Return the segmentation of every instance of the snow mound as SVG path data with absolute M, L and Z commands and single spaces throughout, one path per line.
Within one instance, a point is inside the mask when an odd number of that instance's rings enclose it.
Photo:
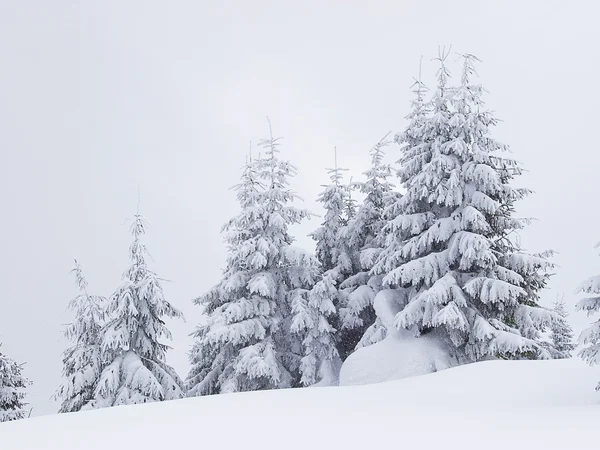
M 383 448 L 398 447 L 443 450 L 558 449 L 597 450 L 600 418 L 600 395 L 594 392 L 600 367 L 591 368 L 579 360 L 551 360 L 547 361 L 492 361 L 467 365 L 423 376 L 372 385 L 267 391 L 219 395 L 132 406 L 122 406 L 92 411 L 41 417 L 0 424 L 0 448 L 8 450 L 167 450 L 181 450 L 195 448 L 285 450 Z M 293 431 L 302 431 L 300 436 L 293 435 Z
M 402 292 L 395 290 L 383 290 L 378 293 L 373 302 L 375 312 L 387 330 L 386 338 L 379 342 L 357 350 L 349 356 L 342 366 L 340 376 L 340 385 L 354 385 L 376 383 L 436 372 L 447 368 L 451 366 L 446 347 L 434 333 L 415 338 L 412 332 L 405 330 L 397 330 L 393 324 L 395 316 L 399 312 Z

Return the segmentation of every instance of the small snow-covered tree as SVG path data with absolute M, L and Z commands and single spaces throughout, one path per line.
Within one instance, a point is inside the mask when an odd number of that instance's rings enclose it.
M 567 358 L 571 358 L 571 353 L 575 347 L 573 343 L 573 331 L 567 319 L 568 315 L 565 306 L 564 300 L 557 300 L 553 303 L 553 311 L 557 314 L 557 318 L 550 326 L 550 337 L 555 354 L 553 356 L 558 359 Z
M 84 276 L 82 267 L 76 259 L 73 271 L 80 294 L 70 302 L 69 308 L 76 313 L 73 322 L 66 327 L 65 336 L 73 345 L 63 353 L 63 375 L 65 379 L 53 397 L 61 402 L 59 413 L 73 412 L 78 411 L 94 397 L 94 393 L 101 373 L 104 368 L 100 346 L 100 331 L 104 321 L 104 310 L 106 299 L 102 297 L 89 294 L 87 290 L 88 284 Z
M 131 264 L 123 276 L 123 282 L 109 298 L 106 313 L 108 318 L 100 333 L 102 357 L 106 363 L 94 392 L 94 398 L 84 407 L 92 409 L 109 406 L 144 403 L 182 398 L 184 395 L 181 380 L 172 368 L 165 362 L 166 352 L 169 347 L 161 342 L 161 338 L 172 338 L 163 318 L 181 318 L 182 314 L 165 299 L 160 278 L 149 269 L 147 262 L 148 252 L 142 238 L 145 233 L 147 222 L 138 212 L 135 216 L 131 228 L 133 239 L 129 253 Z
M 24 409 L 27 404 L 25 401 L 25 389 L 32 383 L 22 375 L 22 365 L 18 364 L 0 351 L 0 422 L 5 422 L 24 418 L 26 413 Z
M 335 338 L 335 329 L 331 323 L 335 319 L 336 309 L 334 303 L 338 295 L 335 280 L 331 271 L 324 273 L 318 281 L 316 281 L 319 271 L 318 261 L 311 256 L 306 263 L 313 284 L 310 290 L 303 288 L 296 288 L 292 298 L 292 315 L 291 332 L 299 335 L 302 340 L 303 350 L 303 355 L 300 363 L 301 383 L 306 386 L 321 382 L 328 384 L 336 384 L 340 366 L 341 366 Z
M 311 289 L 318 280 L 320 268 L 315 258 L 294 246 L 288 226 L 299 223 L 310 215 L 308 211 L 299 209 L 292 204 L 297 197 L 289 188 L 289 178 L 297 173 L 295 167 L 278 157 L 279 138 L 273 138 L 272 132 L 270 137 L 259 144 L 266 150 L 265 156 L 247 164 L 241 182 L 236 189 L 242 211 L 223 227 L 229 254 L 222 280 L 195 302 L 204 306 L 208 321 L 195 332 L 196 340 L 190 358 L 193 365 L 187 380 L 188 395 L 193 396 L 229 392 L 283 388 L 312 383 L 319 372 L 323 360 L 335 354 L 330 334 L 333 330 L 327 321 L 332 306 Z
M 380 235 L 385 223 L 384 211 L 398 199 L 399 195 L 394 189 L 394 185 L 388 180 L 392 175 L 392 167 L 384 162 L 385 153 L 384 148 L 390 143 L 387 139 L 389 132 L 371 149 L 371 167 L 364 173 L 366 181 L 356 183 L 356 186 L 365 196 L 352 219 L 341 233 L 342 240 L 357 253 L 358 267 L 354 274 L 342 282 L 341 287 L 346 290 L 348 299 L 340 313 L 342 318 L 341 341 L 345 343 L 344 356 L 346 356 L 358 346 L 365 346 L 385 336 L 374 331 L 382 328 L 376 321 L 376 317 L 372 304 L 374 297 L 381 288 L 381 277 L 371 273 L 374 264 L 382 250 L 384 242 Z M 366 331 L 373 326 L 364 341 L 362 339 Z
M 586 346 L 579 353 L 583 360 L 592 365 L 600 364 L 600 319 L 594 322 L 579 335 L 579 343 Z M 596 275 L 583 282 L 576 290 L 576 294 L 581 292 L 592 295 L 579 301 L 576 306 L 578 310 L 584 311 L 590 316 L 600 311 L 600 276 Z M 595 389 L 600 391 L 600 381 Z M 600 242 L 595 246 L 600 248 Z
M 399 201 L 397 217 L 391 217 L 384 228 L 386 246 L 374 268 L 374 273 L 383 274 L 383 285 L 408 290 L 407 303 L 396 316 L 395 325 L 422 334 L 438 329 L 449 343 L 449 351 L 460 363 L 493 357 L 546 358 L 550 356 L 538 341 L 539 333 L 554 320 L 555 315 L 537 305 L 537 293 L 544 285 L 552 265 L 543 255 L 528 255 L 508 236 L 524 226 L 526 222 L 513 216 L 513 203 L 527 194 L 526 190 L 513 188 L 510 183 L 520 172 L 519 164 L 501 155 L 508 148 L 490 137 L 490 131 L 497 121 L 483 106 L 481 86 L 471 84 L 469 77 L 473 71 L 474 56 L 465 55 L 461 85 L 455 88 L 446 86 L 450 75 L 444 62 L 448 54 L 441 51 L 439 59 L 438 86 L 430 106 L 415 112 L 407 130 L 397 139 L 402 145 L 400 179 L 407 191 Z
M 343 360 L 356 344 L 347 339 L 346 333 L 338 333 L 343 323 L 338 311 L 346 305 L 348 296 L 353 289 L 341 289 L 340 286 L 350 277 L 360 271 L 358 249 L 351 247 L 347 238 L 347 229 L 349 221 L 356 215 L 355 201 L 351 199 L 351 185 L 343 185 L 342 172 L 346 170 L 338 167 L 336 150 L 334 168 L 326 170 L 332 183 L 325 185 L 318 198 L 325 211 L 324 217 L 320 227 L 310 235 L 316 242 L 316 255 L 324 272 L 323 278 L 314 288 L 314 294 L 321 298 L 325 293 L 333 301 L 334 311 L 331 315 L 331 323 L 338 331 L 336 338 L 337 351 Z
M 337 167 L 337 150 L 335 150 L 335 163 L 334 168 L 326 170 L 332 183 L 323 186 L 324 190 L 320 193 L 317 201 L 321 203 L 325 211 L 324 217 L 320 227 L 310 235 L 316 242 L 315 254 L 321 264 L 323 271 L 328 271 L 338 267 L 340 260 L 344 258 L 343 251 L 340 245 L 340 232 L 348 222 L 347 213 L 354 214 L 352 203 L 349 203 L 350 193 L 348 187 L 342 184 L 343 177 L 342 172 L 347 170 Z

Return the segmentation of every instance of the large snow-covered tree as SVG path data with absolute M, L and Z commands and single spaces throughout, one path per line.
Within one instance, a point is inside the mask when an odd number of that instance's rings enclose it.
M 470 82 L 475 57 L 465 54 L 461 84 L 457 87 L 448 87 L 449 74 L 445 61 L 447 53 L 441 52 L 439 57 L 438 86 L 430 104 L 415 111 L 405 132 L 398 137 L 402 151 L 400 180 L 407 191 L 398 203 L 398 215 L 390 218 L 383 231 L 387 249 L 381 253 L 372 273 L 384 275 L 383 285 L 407 290 L 407 303 L 395 318 L 395 326 L 421 334 L 436 330 L 447 340 L 450 353 L 461 362 L 497 357 L 514 358 L 544 358 L 550 356 L 538 340 L 540 332 L 553 321 L 554 314 L 538 305 L 538 292 L 544 285 L 552 265 L 544 255 L 530 255 L 521 250 L 512 235 L 527 222 L 514 216 L 514 203 L 528 194 L 527 190 L 515 188 L 509 183 L 522 172 L 517 162 L 504 156 L 507 147 L 490 137 L 491 131 L 497 120 L 483 105 L 481 87 Z
M 394 185 L 389 180 L 393 174 L 392 165 L 384 163 L 385 153 L 384 148 L 390 143 L 387 139 L 389 132 L 370 150 L 371 166 L 364 174 L 366 181 L 354 183 L 364 197 L 355 214 L 341 232 L 341 239 L 356 255 L 358 269 L 340 285 L 348 293 L 346 302 L 340 313 L 342 320 L 342 328 L 340 332 L 340 339 L 343 344 L 343 355 L 346 356 L 358 346 L 363 346 L 375 342 L 383 337 L 381 324 L 376 321 L 376 317 L 372 304 L 374 297 L 381 288 L 381 276 L 371 274 L 371 270 L 383 248 L 384 242 L 380 235 L 385 222 L 384 213 L 389 206 L 395 203 L 400 196 L 394 189 Z
M 558 298 L 553 304 L 553 310 L 557 316 L 556 320 L 550 325 L 550 335 L 549 335 L 552 345 L 552 349 L 553 357 L 559 359 L 571 357 L 571 353 L 575 348 L 573 341 L 573 330 L 567 319 L 568 315 L 566 309 L 564 300 Z
M 171 335 L 164 322 L 164 318 L 181 318 L 182 314 L 165 299 L 160 278 L 148 268 L 148 252 L 142 238 L 146 231 L 147 223 L 138 211 L 130 228 L 133 238 L 129 252 L 131 264 L 124 274 L 122 283 L 110 297 L 106 308 L 107 320 L 100 332 L 102 359 L 107 363 L 102 371 L 92 399 L 84 408 L 96 408 L 128 404 L 135 404 L 182 398 L 184 394 L 181 380 L 175 372 L 166 362 L 166 353 L 169 347 L 160 340 L 164 338 L 170 339 Z
M 598 319 L 582 332 L 579 337 L 579 343 L 585 346 L 579 354 L 583 359 L 591 365 L 600 364 L 600 319 Z M 577 309 L 585 312 L 590 316 L 596 313 L 600 312 L 600 275 L 596 275 L 583 282 L 576 290 L 576 294 L 582 292 L 591 296 L 582 299 L 577 304 Z M 600 380 L 595 390 L 600 390 Z M 600 248 L 600 242 L 595 246 Z
M 100 331 L 105 319 L 104 314 L 106 299 L 102 297 L 89 294 L 87 289 L 88 283 L 84 276 L 81 264 L 76 260 L 72 271 L 75 276 L 76 285 L 80 292 L 69 304 L 69 309 L 75 312 L 74 321 L 68 325 L 65 331 L 65 336 L 73 345 L 63 353 L 63 375 L 65 379 L 56 392 L 54 398 L 61 401 L 60 413 L 73 412 L 78 411 L 94 397 L 94 393 L 101 373 L 104 368 L 100 346 Z
M 315 258 L 294 246 L 289 227 L 309 217 L 310 213 L 292 205 L 297 196 L 289 189 L 289 180 L 296 172 L 295 166 L 279 158 L 279 138 L 271 136 L 259 144 L 265 149 L 265 155 L 247 164 L 240 184 L 236 187 L 241 212 L 224 226 L 228 255 L 222 280 L 207 293 L 197 299 L 196 303 L 203 305 L 208 316 L 206 323 L 198 328 L 195 334 L 196 340 L 190 356 L 192 367 L 187 379 L 188 395 L 192 396 L 218 393 L 292 387 L 315 382 L 323 362 L 335 356 L 332 334 L 333 330 L 327 319 L 333 312 L 333 303 L 323 292 L 327 292 L 330 286 L 321 285 L 321 289 L 312 289 L 318 281 L 321 268 Z
M 10 421 L 24 418 L 26 413 L 24 408 L 28 405 L 25 401 L 25 390 L 31 383 L 22 373 L 22 366 L 14 361 L 6 355 L 0 352 L 0 422 Z

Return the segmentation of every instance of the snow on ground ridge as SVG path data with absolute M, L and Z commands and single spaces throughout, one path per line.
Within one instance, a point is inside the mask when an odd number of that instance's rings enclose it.
M 574 449 L 598 449 L 597 425 L 600 421 L 600 396 L 594 394 L 593 388 L 598 378 L 598 371 L 576 359 L 541 361 L 494 361 L 470 364 L 426 375 L 372 385 L 295 389 L 219 395 L 143 405 L 125 406 L 86 412 L 41 417 L 0 424 L 0 441 L 2 450 L 131 450 L 177 450 L 191 447 L 261 449 L 307 449 L 372 448 L 379 445 L 416 446 L 420 449 L 434 448 L 453 449 Z

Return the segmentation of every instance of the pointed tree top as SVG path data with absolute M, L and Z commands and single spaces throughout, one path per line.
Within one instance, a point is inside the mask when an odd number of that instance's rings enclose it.
M 338 167 L 337 154 L 337 148 L 338 147 L 334 146 L 334 168 L 327 168 L 326 170 L 329 175 L 330 179 L 335 186 L 339 186 L 340 182 L 342 178 L 341 172 L 349 170 L 347 169 Z
M 70 271 L 75 274 L 77 288 L 82 291 L 87 295 L 87 287 L 88 283 L 83 274 L 83 269 L 81 265 L 76 258 L 73 258 L 74 262 L 74 268 Z
M 472 54 L 468 53 L 463 54 L 457 53 L 463 60 L 463 69 L 461 79 L 461 84 L 463 87 L 469 85 L 469 77 L 473 74 L 478 75 L 475 66 L 475 62 L 482 62 L 478 57 Z
M 423 106 L 424 102 L 423 95 L 429 90 L 426 86 L 422 81 L 422 65 L 423 57 L 421 55 L 419 65 L 418 78 L 413 78 L 414 82 L 411 86 L 412 91 L 415 95 L 415 100 L 413 100 L 413 104 L 416 111 L 420 112 Z
M 372 165 L 376 167 L 381 166 L 383 161 L 384 155 L 383 148 L 391 143 L 387 138 L 392 133 L 390 131 L 385 135 L 370 149 L 370 153 L 372 158 Z
M 450 73 L 446 65 L 446 61 L 451 51 L 451 45 L 447 51 L 445 46 L 438 46 L 438 57 L 433 59 L 440 63 L 440 67 L 437 72 L 438 82 L 438 89 L 440 90 L 440 94 L 443 95 L 446 87 L 447 81 L 450 76 Z

